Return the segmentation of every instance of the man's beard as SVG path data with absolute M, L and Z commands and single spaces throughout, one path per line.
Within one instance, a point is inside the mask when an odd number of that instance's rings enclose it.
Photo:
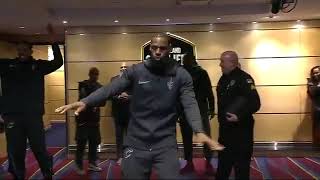
M 149 61 L 148 64 L 149 67 L 154 70 L 159 71 L 165 70 L 166 67 L 169 61 L 169 56 L 164 56 L 166 57 L 163 57 L 158 60 L 157 60 L 152 57 L 146 61 Z

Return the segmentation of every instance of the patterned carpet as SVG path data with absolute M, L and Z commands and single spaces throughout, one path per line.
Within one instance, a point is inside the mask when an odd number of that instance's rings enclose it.
M 284 157 L 274 158 L 256 157 L 258 158 L 253 158 L 251 164 L 250 179 L 320 179 L 320 158 L 294 158 Z M 214 177 L 207 176 L 205 173 L 205 159 L 195 158 L 193 161 L 195 165 L 195 171 L 188 174 L 183 175 L 180 179 L 214 179 Z M 113 162 L 110 162 L 111 170 L 108 175 L 106 179 L 121 179 L 120 167 Z M 217 167 L 217 159 L 213 159 L 211 163 L 216 170 Z M 187 163 L 183 160 L 180 161 L 181 169 Z M 233 179 L 235 174 L 232 171 L 230 178 Z M 156 179 L 155 177 L 151 179 Z
M 250 179 L 320 179 L 320 157 L 315 156 L 313 157 L 259 157 L 252 158 L 250 175 Z M 82 176 L 77 175 L 75 168 L 75 164 L 72 159 L 68 159 L 67 150 L 65 147 L 65 141 L 58 137 L 65 133 L 65 124 L 54 124 L 51 129 L 47 132 L 48 151 L 53 156 L 54 166 L 54 179 L 121 179 L 121 167 L 113 160 L 108 159 L 106 160 L 100 160 L 99 166 L 104 170 L 98 173 L 86 171 L 86 175 Z M 205 175 L 205 160 L 197 155 L 193 161 L 195 165 L 195 171 L 183 175 L 180 179 L 214 179 L 214 177 Z M 27 168 L 26 179 L 41 179 L 42 175 L 39 169 L 38 165 L 32 152 L 28 149 L 26 157 L 26 166 Z M 13 179 L 11 175 L 7 173 L 8 161 L 5 159 L 0 159 L 0 179 Z M 213 158 L 211 162 L 212 165 L 216 170 L 217 166 L 217 159 Z M 186 161 L 180 159 L 180 164 L 181 168 L 185 166 Z M 151 176 L 151 179 L 157 179 L 157 175 L 154 171 Z M 85 171 L 87 168 L 88 162 L 84 161 Z M 231 174 L 231 180 L 234 176 L 233 172 Z

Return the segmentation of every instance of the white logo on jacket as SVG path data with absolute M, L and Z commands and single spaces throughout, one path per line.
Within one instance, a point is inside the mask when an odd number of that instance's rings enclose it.
M 170 81 L 167 82 L 168 89 L 171 90 L 173 88 L 174 82 L 173 83 L 173 78 L 171 76 Z

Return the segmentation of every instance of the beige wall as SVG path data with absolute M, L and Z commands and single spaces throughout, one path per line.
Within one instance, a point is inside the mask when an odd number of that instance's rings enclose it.
M 64 72 L 63 68 L 50 74 L 45 77 L 45 113 L 43 117 L 44 125 L 46 128 L 50 127 L 50 120 L 65 120 L 65 115 L 56 115 L 53 108 L 64 104 L 65 95 L 64 94 Z M 16 52 L 15 45 L 10 43 L 0 41 L 0 58 L 14 58 L 17 56 Z M 33 48 L 33 57 L 36 59 L 48 59 L 48 45 L 34 45 Z M 0 157 L 6 155 L 6 143 L 4 134 L 0 134 Z
M 254 77 L 262 102 L 261 110 L 255 115 L 256 120 L 255 133 L 255 141 L 312 141 L 312 133 L 309 102 L 306 92 L 306 79 L 312 66 L 319 65 L 320 55 L 320 29 L 319 22 L 311 22 L 314 28 L 294 29 L 283 23 L 268 23 L 265 28 L 258 30 L 225 30 L 210 32 L 203 30 L 198 25 L 193 32 L 193 26 L 170 26 L 170 32 L 194 43 L 196 47 L 196 55 L 200 65 L 208 71 L 212 82 L 214 93 L 217 82 L 221 75 L 218 58 L 224 50 L 234 50 L 238 52 L 243 69 L 248 72 Z M 143 31 L 141 26 L 129 29 L 135 33 L 121 34 L 107 28 L 80 28 L 86 35 L 72 34 L 66 36 L 67 54 L 67 102 L 77 101 L 77 82 L 87 78 L 88 69 L 92 66 L 97 66 L 101 72 L 101 83 L 107 83 L 111 77 L 118 73 L 121 62 L 136 63 L 141 60 L 141 46 L 149 40 L 154 33 Z M 109 105 L 102 114 L 102 138 L 104 143 L 115 143 L 114 130 Z M 69 112 L 69 144 L 74 144 L 74 117 Z M 217 138 L 218 125 L 216 119 L 211 122 L 213 138 Z M 164 28 L 160 26 L 153 26 L 154 32 L 161 32 Z M 178 129 L 178 141 L 182 140 Z M 203 26 L 204 30 L 208 26 Z M 180 31 L 186 29 L 189 31 Z

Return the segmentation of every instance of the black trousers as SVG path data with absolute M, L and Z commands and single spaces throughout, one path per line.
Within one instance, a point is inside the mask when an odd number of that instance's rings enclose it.
M 125 116 L 114 116 L 114 121 L 116 137 L 117 154 L 117 158 L 122 158 L 123 150 L 123 142 L 125 134 L 126 134 L 129 120 L 129 117 Z
M 242 150 L 237 151 L 233 150 L 228 150 L 227 148 L 223 151 L 219 152 L 218 159 L 218 166 L 216 179 L 229 179 L 230 174 L 232 169 L 232 167 L 234 167 L 235 173 L 235 179 L 245 180 L 250 178 L 250 165 L 252 153 L 252 151 L 240 151 Z
M 39 164 L 41 171 L 44 176 L 49 178 L 52 177 L 52 157 L 49 156 L 46 148 L 45 137 L 45 133 L 42 118 L 42 114 L 4 114 L 2 116 L 4 120 L 5 127 L 5 131 L 7 143 L 7 147 L 9 163 L 10 166 L 9 171 L 13 174 L 16 179 L 24 179 L 25 175 L 25 157 L 26 153 L 27 139 L 28 139 L 30 147 L 36 158 Z
M 121 162 L 121 167 L 122 175 L 123 179 L 134 179 L 141 180 L 150 179 L 152 169 L 153 167 L 159 179 L 180 179 L 179 170 L 179 166 L 178 155 L 176 145 L 171 147 L 166 147 L 154 150 L 143 150 L 130 147 L 126 147 L 124 150 L 122 164 Z
M 85 125 L 79 126 L 79 124 L 77 124 L 76 131 L 76 137 L 75 139 L 77 144 L 76 157 L 76 163 L 81 169 L 83 166 L 83 157 L 85 149 L 88 140 L 89 150 L 88 157 L 89 163 L 94 164 L 96 164 L 95 163 L 97 159 L 97 148 L 101 141 L 100 129 L 99 125 L 95 126 L 91 126 Z
M 192 139 L 193 137 L 193 133 L 192 129 L 188 123 L 184 116 L 183 115 L 180 121 L 180 125 L 183 142 L 184 150 L 184 156 L 185 160 L 190 161 L 192 161 L 193 153 L 193 143 Z M 203 127 L 206 134 L 207 135 L 210 137 L 211 137 L 211 132 L 209 119 L 207 118 L 202 118 Z M 204 155 L 206 159 L 206 160 L 210 161 L 212 157 L 212 152 L 210 148 L 205 144 L 203 150 Z
M 249 124 L 244 126 L 244 125 L 235 124 L 228 126 L 219 125 L 219 143 L 223 144 L 226 148 L 218 153 L 218 167 L 216 177 L 216 179 L 229 179 L 230 174 L 233 166 L 235 171 L 235 179 L 250 179 L 250 168 L 251 158 L 253 150 L 253 123 Z

